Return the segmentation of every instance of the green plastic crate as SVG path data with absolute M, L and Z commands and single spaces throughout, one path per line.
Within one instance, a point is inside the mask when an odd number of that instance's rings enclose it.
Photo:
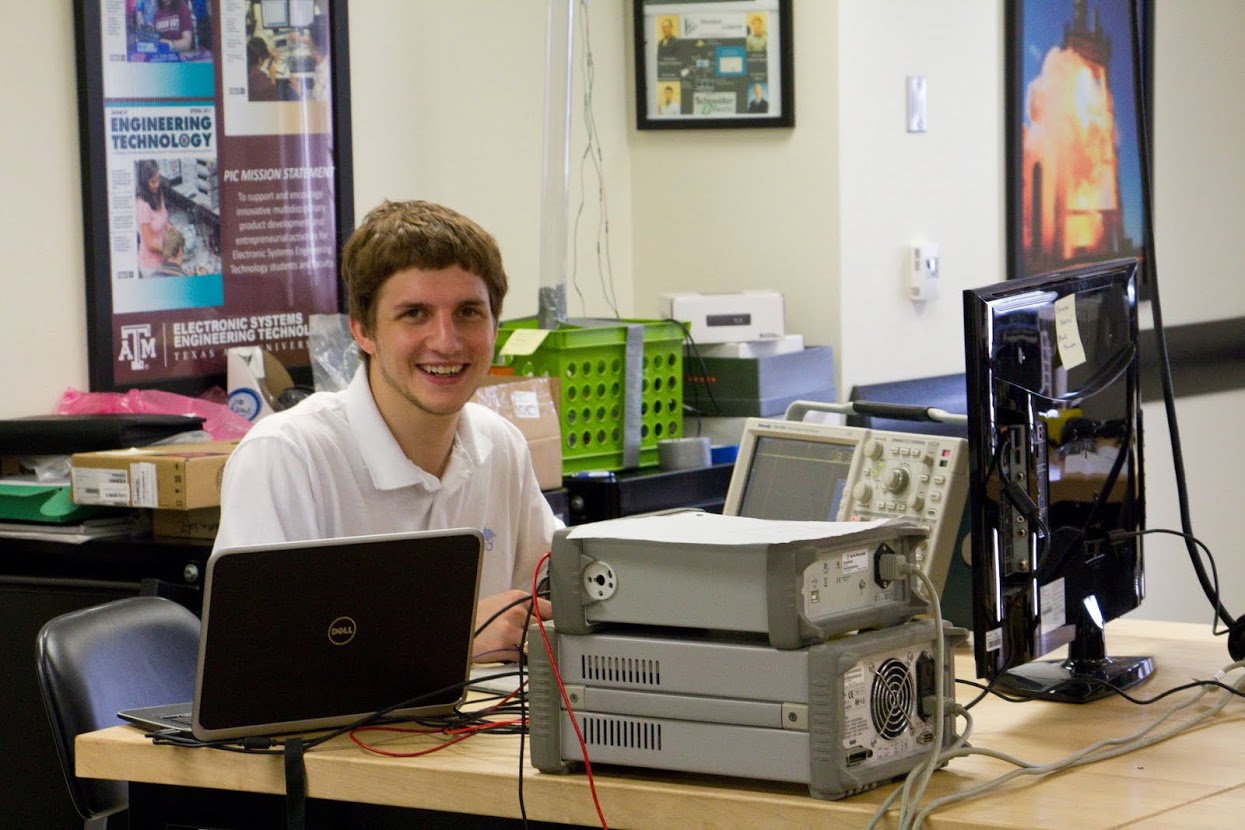
M 501 350 L 515 330 L 539 328 L 536 317 L 501 322 L 497 340 L 497 364 L 511 369 L 516 376 L 557 377 L 560 382 L 559 410 L 562 435 L 563 473 L 622 470 L 628 468 L 624 432 L 627 340 L 628 325 L 643 325 L 639 415 L 639 467 L 658 466 L 658 440 L 682 437 L 683 424 L 682 327 L 676 322 L 635 320 L 567 322 L 549 333 L 531 355 L 500 355 Z

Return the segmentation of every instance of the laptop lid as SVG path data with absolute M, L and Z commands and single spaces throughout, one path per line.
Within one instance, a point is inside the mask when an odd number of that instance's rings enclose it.
M 407 717 L 446 714 L 465 698 L 460 686 L 468 677 L 483 550 L 482 534 L 476 529 L 451 529 L 218 549 L 207 563 L 199 658 L 193 706 L 192 734 L 203 741 L 338 727 L 387 707 L 410 701 L 392 714 Z

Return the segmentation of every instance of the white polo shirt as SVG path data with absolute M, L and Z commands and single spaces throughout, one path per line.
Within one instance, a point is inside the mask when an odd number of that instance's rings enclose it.
M 453 527 L 478 527 L 485 537 L 485 553 L 479 595 L 488 596 L 515 587 L 530 591 L 533 568 L 549 548 L 558 522 L 538 486 L 526 443 L 518 428 L 488 408 L 470 402 L 462 409 L 451 456 L 440 480 L 413 463 L 404 454 L 377 409 L 363 367 L 343 392 L 315 394 L 291 409 L 268 416 L 251 428 L 231 455 L 223 473 L 221 523 L 214 546 L 220 547 Z

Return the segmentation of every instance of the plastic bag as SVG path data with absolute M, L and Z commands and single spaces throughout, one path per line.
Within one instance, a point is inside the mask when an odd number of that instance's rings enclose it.
M 348 386 L 359 363 L 358 348 L 350 331 L 348 317 L 343 314 L 315 314 L 309 316 L 309 339 L 308 344 L 315 390 L 332 392 L 341 390 Z
M 230 440 L 241 438 L 250 428 L 252 422 L 230 410 L 227 406 L 202 398 L 195 398 L 159 390 L 146 390 L 132 389 L 124 393 L 108 392 L 83 392 L 67 387 L 57 407 L 56 414 L 97 414 L 120 413 L 184 415 L 204 418 L 202 429 L 214 440 Z

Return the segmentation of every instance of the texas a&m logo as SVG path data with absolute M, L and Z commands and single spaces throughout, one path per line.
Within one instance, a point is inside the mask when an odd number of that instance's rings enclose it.
M 146 370 L 149 366 L 148 360 L 154 360 L 156 356 L 156 342 L 152 335 L 152 329 L 149 323 L 139 325 L 123 325 L 120 331 L 121 345 L 117 360 L 121 362 L 128 361 L 131 370 L 137 371 Z

